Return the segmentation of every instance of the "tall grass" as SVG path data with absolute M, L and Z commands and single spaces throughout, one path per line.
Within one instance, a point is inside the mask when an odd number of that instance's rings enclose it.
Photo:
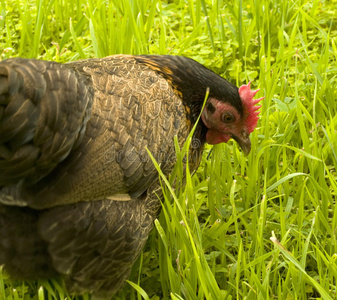
M 117 53 L 179 54 L 191 57 L 211 68 L 237 85 L 251 81 L 253 86 L 261 88 L 260 95 L 265 97 L 258 127 L 251 136 L 252 152 L 246 158 L 234 143 L 207 148 L 198 172 L 193 176 L 187 171 L 186 186 L 172 191 L 168 182 L 162 178 L 164 193 L 163 211 L 155 226 L 146 247 L 134 268 L 129 284 L 117 294 L 116 299 L 337 299 L 337 243 L 336 239 L 337 217 L 336 195 L 337 137 L 336 97 L 337 73 L 337 18 L 335 14 L 336 1 L 314 1 L 247 0 L 243 1 L 195 0 L 86 1 L 38 0 L 34 2 L 26 0 L 7 1 L 1 0 L 0 51 L 2 59 L 14 56 L 35 57 L 63 62 L 88 57 L 101 57 Z M 0 279 L 0 294 L 8 299 L 58 299 L 67 296 L 56 282 L 31 284 L 12 282 L 4 275 Z M 184 149 L 178 153 L 177 169 L 181 168 Z

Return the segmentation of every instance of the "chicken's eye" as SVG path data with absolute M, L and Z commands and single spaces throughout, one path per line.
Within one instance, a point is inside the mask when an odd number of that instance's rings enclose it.
M 235 118 L 233 114 L 229 113 L 225 113 L 224 115 L 223 113 L 222 120 L 225 123 L 231 123 L 235 121 Z

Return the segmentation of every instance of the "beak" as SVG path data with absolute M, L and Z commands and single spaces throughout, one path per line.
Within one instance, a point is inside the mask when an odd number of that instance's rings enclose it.
M 244 153 L 246 155 L 248 155 L 250 153 L 251 147 L 251 142 L 248 134 L 244 132 L 242 135 L 238 136 L 234 136 L 233 134 L 232 138 L 237 142 Z

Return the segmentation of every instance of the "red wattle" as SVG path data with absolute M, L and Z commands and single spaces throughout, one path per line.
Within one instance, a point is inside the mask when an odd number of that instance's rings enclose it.
M 213 145 L 221 143 L 227 143 L 228 141 L 231 137 L 228 135 L 224 134 L 221 132 L 217 130 L 211 129 L 209 129 L 206 134 L 206 140 L 208 144 Z

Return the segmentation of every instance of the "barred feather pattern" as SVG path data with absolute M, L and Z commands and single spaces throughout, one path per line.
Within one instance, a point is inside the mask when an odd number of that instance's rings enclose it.
M 87 291 L 102 297 L 110 296 L 121 287 L 146 240 L 160 209 L 160 187 L 157 173 L 145 149 L 149 149 L 160 164 L 164 174 L 169 175 L 174 163 L 174 135 L 182 145 L 192 127 L 186 118 L 187 111 L 182 101 L 166 80 L 149 67 L 137 62 L 133 56 L 112 56 L 107 58 L 84 60 L 61 65 L 57 63 L 36 60 L 14 59 L 0 62 L 0 263 L 14 278 L 35 279 L 61 276 L 70 292 L 79 293 Z M 198 159 L 191 164 L 192 171 L 200 164 Z M 192 150 L 198 153 L 202 150 L 201 146 Z

